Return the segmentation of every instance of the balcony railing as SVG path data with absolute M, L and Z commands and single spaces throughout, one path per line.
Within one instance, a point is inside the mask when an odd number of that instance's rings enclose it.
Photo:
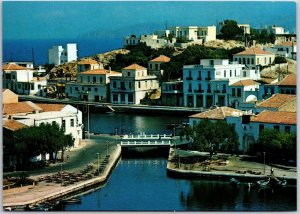
M 214 93 L 220 93 L 220 90 L 214 90 Z
M 206 77 L 205 80 L 211 80 L 211 79 L 210 75 L 209 77 Z
M 226 90 L 222 90 L 222 93 L 226 93 Z
M 199 90 L 194 90 L 194 92 L 199 93 L 203 93 L 204 91 L 205 90 L 201 90 L 197 89 Z
M 198 77 L 197 80 L 202 80 L 202 78 L 200 77 Z
M 211 90 L 207 90 L 207 93 L 211 93 Z
M 186 77 L 186 80 L 192 80 L 192 77 Z

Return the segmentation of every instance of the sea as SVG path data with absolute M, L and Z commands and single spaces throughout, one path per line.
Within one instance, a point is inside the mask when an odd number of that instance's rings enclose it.
M 34 61 L 34 65 L 43 65 L 48 63 L 48 50 L 53 46 L 59 45 L 65 47 L 67 43 L 76 43 L 78 51 L 78 59 L 85 57 L 90 56 L 97 54 L 102 53 L 121 48 L 123 47 L 123 38 L 102 38 L 100 39 L 37 39 L 31 40 L 27 39 L 17 40 L 7 39 L 2 41 L 3 48 L 2 59 L 3 63 L 11 61 Z

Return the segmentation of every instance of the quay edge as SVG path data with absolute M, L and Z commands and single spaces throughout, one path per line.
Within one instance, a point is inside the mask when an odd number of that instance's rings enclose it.
M 43 202 L 56 200 L 69 195 L 74 194 L 81 191 L 86 190 L 95 186 L 101 184 L 105 183 L 108 179 L 114 168 L 117 164 L 121 156 L 121 146 L 117 145 L 115 150 L 114 150 L 113 154 L 111 154 L 112 158 L 103 174 L 103 175 L 100 176 L 92 179 L 87 180 L 81 183 L 75 184 L 77 185 L 72 185 L 61 190 L 47 195 L 47 194 L 42 197 L 37 198 L 30 201 L 24 201 L 11 203 L 7 203 L 3 202 L 2 208 L 9 207 L 24 206 L 34 204 L 41 203 Z

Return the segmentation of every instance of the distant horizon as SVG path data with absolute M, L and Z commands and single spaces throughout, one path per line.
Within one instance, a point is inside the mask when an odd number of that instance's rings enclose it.
M 133 34 L 139 35 L 144 34 L 151 33 L 156 30 L 162 30 L 166 28 L 166 24 L 169 26 L 200 26 L 217 25 L 218 22 L 228 19 L 232 19 L 241 24 L 250 24 L 250 28 L 258 28 L 273 25 L 281 26 L 291 33 L 296 33 L 296 2 L 252 1 L 247 2 L 243 1 L 219 2 L 220 1 L 208 2 L 199 1 L 181 2 L 158 1 L 150 2 L 112 2 L 106 1 L 87 2 L 79 1 L 61 2 L 57 1 L 51 2 L 16 2 L 3 1 L 3 19 L 2 23 L 3 35 L 3 40 L 50 39 L 98 39 L 110 37 L 117 38 Z

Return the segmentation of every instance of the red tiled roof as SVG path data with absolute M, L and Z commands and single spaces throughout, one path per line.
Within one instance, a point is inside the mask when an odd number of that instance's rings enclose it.
M 297 82 L 296 78 L 296 74 L 290 74 L 288 75 L 277 84 L 277 85 L 284 86 L 296 86 L 296 82 Z
M 14 64 L 6 64 L 2 65 L 2 70 L 30 70 L 28 68 Z
M 170 58 L 164 55 L 160 55 L 160 56 L 156 58 L 151 60 L 151 62 L 169 62 L 170 60 Z
M 143 70 L 147 69 L 137 64 L 133 64 L 129 66 L 128 66 L 122 69 L 125 70 Z
M 11 103 L 3 104 L 3 110 L 2 114 L 5 115 L 11 115 L 25 113 L 32 113 L 36 110 L 40 110 L 37 108 L 35 108 L 34 104 L 30 102 L 19 102 L 17 103 Z
M 212 110 L 204 111 L 206 112 L 199 113 L 189 116 L 191 118 L 208 119 L 219 120 L 223 120 L 228 116 L 240 116 L 242 113 L 242 111 L 235 109 L 227 107 L 219 107 L 217 108 Z
M 103 75 L 110 74 L 121 74 L 120 72 L 105 70 L 107 69 L 93 69 L 95 70 L 90 70 L 83 72 L 82 72 L 78 74 L 92 75 L 96 75 L 105 74 Z
M 276 45 L 277 46 L 291 46 L 289 47 L 293 46 L 296 46 L 297 45 L 296 42 L 288 41 L 284 42 L 281 43 Z
M 273 53 L 265 51 L 259 48 L 250 48 L 233 55 L 265 55 L 263 54 L 271 55 L 269 54 L 274 55 Z
M 245 80 L 240 80 L 230 85 L 231 86 L 245 86 L 254 85 L 258 84 L 258 83 L 251 79 L 247 79 Z
M 78 64 L 100 64 L 98 62 L 92 59 L 88 58 L 89 59 L 84 59 L 78 62 Z
M 27 126 L 15 120 L 7 119 L 9 120 L 2 120 L 3 122 L 3 128 L 5 128 L 12 131 L 15 131 L 19 129 L 26 128 Z
M 36 103 L 36 105 L 40 107 L 44 112 L 55 111 L 60 111 L 67 105 L 63 104 L 50 104 L 40 103 Z
M 276 111 L 272 111 L 266 110 L 255 116 L 251 117 L 251 122 L 268 123 L 279 124 L 283 124 L 296 125 L 296 112 L 292 112 Z
M 279 108 L 288 102 L 293 101 L 291 100 L 296 100 L 296 95 L 284 94 L 274 94 L 274 95 L 258 104 L 256 107 L 267 108 Z

